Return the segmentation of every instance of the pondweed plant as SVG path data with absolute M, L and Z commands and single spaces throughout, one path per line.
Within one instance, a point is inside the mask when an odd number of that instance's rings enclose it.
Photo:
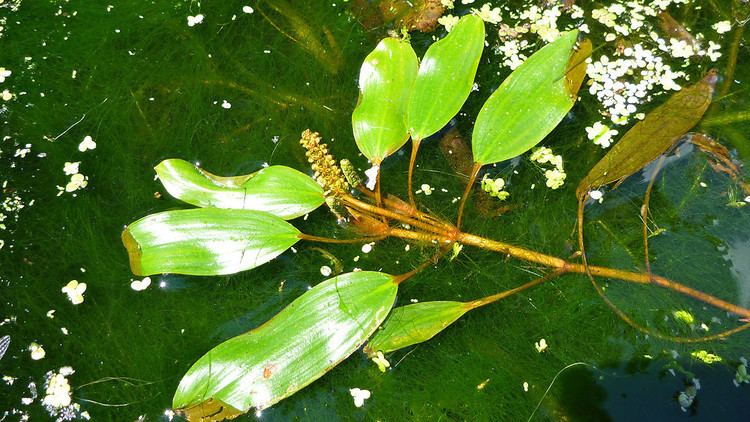
M 166 159 L 155 168 L 161 183 L 172 196 L 200 208 L 156 213 L 133 223 L 121 234 L 135 275 L 167 274 L 222 275 L 248 270 L 270 261 L 300 241 L 340 243 L 363 243 L 391 237 L 438 246 L 436 256 L 408 273 L 395 275 L 371 271 L 358 271 L 335 276 L 311 288 L 265 324 L 218 345 L 198 360 L 181 380 L 172 405 L 190 420 L 218 420 L 235 417 L 252 409 L 264 409 L 306 387 L 365 344 L 364 351 L 384 366 L 383 354 L 430 339 L 467 312 L 562 275 L 574 273 L 666 288 L 743 317 L 750 317 L 750 311 L 655 274 L 588 265 L 585 260 L 568 260 L 460 230 L 463 211 L 481 167 L 521 155 L 542 141 L 572 109 L 586 73 L 586 59 L 591 53 L 591 43 L 578 40 L 578 31 L 567 32 L 532 55 L 501 84 L 480 110 L 472 135 L 473 167 L 454 223 L 419 209 L 412 195 L 412 171 L 420 142 L 438 132 L 458 113 L 471 91 L 484 45 L 484 24 L 477 16 L 464 16 L 445 38 L 431 45 L 420 62 L 407 39 L 385 38 L 364 60 L 359 78 L 360 98 L 352 116 L 354 140 L 373 166 L 366 187 L 347 160 L 337 163 L 318 134 L 306 129 L 300 140 L 314 173 L 312 178 L 292 168 L 273 165 L 251 175 L 228 177 L 215 176 L 184 160 Z M 423 302 L 393 309 L 399 285 L 451 251 L 458 251 L 468 245 L 550 268 L 549 274 L 510 290 L 468 302 L 445 301 Z M 679 93 L 639 124 L 598 164 L 579 186 L 580 220 L 589 190 L 625 178 L 664 152 L 702 116 L 711 100 L 715 78 L 713 74 Z M 325 203 L 339 220 L 349 221 L 361 237 L 345 239 L 324 238 L 301 232 L 287 221 L 316 210 Z M 412 140 L 408 202 L 380 192 L 380 164 L 390 155 Z M 644 149 L 638 133 L 649 133 L 665 110 L 686 109 L 658 145 Z

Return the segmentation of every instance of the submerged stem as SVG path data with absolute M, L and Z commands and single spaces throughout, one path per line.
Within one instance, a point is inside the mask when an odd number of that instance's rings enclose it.
M 381 240 L 385 237 L 383 236 L 376 236 L 364 237 L 348 239 L 340 239 L 324 237 L 309 235 L 301 232 L 298 236 L 299 239 L 304 240 L 324 243 L 343 244 L 360 243 L 364 243 Z
M 629 325 L 638 330 L 658 338 L 673 341 L 686 343 L 708 341 L 722 338 L 744 330 L 750 327 L 750 323 L 713 335 L 695 338 L 667 336 L 649 329 L 637 323 L 615 305 L 606 295 L 595 279 L 593 274 L 616 278 L 609 275 L 600 274 L 601 267 L 589 266 L 585 251 L 583 219 L 586 195 L 582 195 L 579 199 L 577 215 L 578 235 L 579 248 L 581 253 L 584 271 L 599 296 L 617 316 Z M 648 284 L 652 283 L 678 292 L 723 310 L 744 316 L 750 315 L 750 310 L 735 305 L 659 276 L 655 276 L 651 274 L 634 274 L 646 277 L 645 281 L 635 281 L 641 283 Z M 621 280 L 630 281 L 621 278 Z
M 447 249 L 441 248 L 441 250 L 437 252 L 430 258 L 412 270 L 408 272 L 395 277 L 395 283 L 399 284 L 413 276 L 417 274 L 431 265 L 436 264 L 439 260 L 445 253 Z
M 409 202 L 412 207 L 416 208 L 416 204 L 414 199 L 413 186 L 413 171 L 417 154 L 420 144 L 420 139 L 412 139 L 412 147 L 409 165 L 408 172 L 408 180 L 407 184 L 408 188 L 408 194 Z
M 479 171 L 482 165 L 481 163 L 474 163 L 471 173 L 460 203 L 456 225 L 456 227 L 460 229 L 464 210 L 465 205 L 469 197 Z
M 469 309 L 473 309 L 490 304 L 535 286 L 544 282 L 555 278 L 565 273 L 564 269 L 550 273 L 542 277 L 537 278 L 522 285 L 515 288 L 511 289 L 492 295 L 466 303 Z
M 605 267 L 593 266 L 588 265 L 585 256 L 585 252 L 581 250 L 584 264 L 572 263 L 563 259 L 520 247 L 465 233 L 460 233 L 456 240 L 462 243 L 506 254 L 516 258 L 569 272 L 588 274 L 593 280 L 593 276 L 605 277 L 640 284 L 652 284 L 675 291 L 723 310 L 746 317 L 750 317 L 750 310 L 736 305 L 660 276 L 634 272 Z M 582 240 L 581 228 L 579 226 L 579 240 Z
M 644 198 L 644 202 L 641 208 L 643 238 L 644 254 L 644 261 L 647 273 L 651 275 L 651 270 L 649 254 L 648 227 L 648 218 L 651 195 L 655 181 L 662 167 L 666 157 L 664 153 L 657 163 L 648 185 Z

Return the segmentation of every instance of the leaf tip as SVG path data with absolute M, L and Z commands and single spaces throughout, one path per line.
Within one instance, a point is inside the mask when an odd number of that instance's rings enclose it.
M 123 231 L 121 237 L 123 243 L 128 253 L 131 270 L 135 275 L 142 276 L 147 275 L 142 273 L 141 259 L 142 255 L 141 247 L 130 231 L 127 226 Z
M 176 413 L 189 421 L 196 421 L 203 422 L 229 420 L 246 413 L 218 400 L 211 398 L 200 403 L 191 406 L 176 409 Z

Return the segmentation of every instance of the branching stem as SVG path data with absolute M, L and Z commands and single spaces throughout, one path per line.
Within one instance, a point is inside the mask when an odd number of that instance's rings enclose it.
M 359 200 L 349 195 L 342 195 L 340 198 L 345 204 L 362 212 L 368 213 L 380 217 L 386 217 L 426 231 L 440 234 L 444 236 L 451 236 L 452 234 L 449 228 L 444 226 L 440 226 L 416 219 L 385 208 L 375 206 Z
M 399 229 L 390 229 L 389 235 L 397 237 L 443 245 L 455 242 L 501 253 L 525 261 L 532 262 L 564 272 L 571 273 L 590 274 L 591 278 L 595 276 L 620 280 L 637 284 L 647 285 L 651 284 L 677 292 L 728 312 L 745 317 L 750 317 L 750 310 L 736 305 L 679 283 L 657 275 L 622 270 L 606 267 L 587 265 L 587 262 L 581 263 L 568 262 L 564 259 L 510 244 L 462 232 L 448 235 L 434 231 L 430 233 L 422 233 Z M 586 259 L 584 254 L 582 259 Z
M 496 252 L 521 260 L 539 264 L 554 270 L 549 275 L 510 290 L 474 302 L 474 306 L 481 306 L 508 296 L 565 273 L 578 273 L 588 275 L 598 293 L 603 293 L 593 277 L 601 277 L 619 280 L 642 285 L 654 285 L 677 292 L 717 308 L 750 319 L 750 310 L 666 278 L 646 272 L 634 272 L 606 267 L 588 265 L 583 238 L 583 209 L 586 197 L 579 198 L 578 221 L 579 246 L 581 250 L 582 263 L 570 262 L 564 259 L 500 241 L 462 232 L 456 227 L 416 210 L 411 214 L 411 208 L 407 208 L 411 215 L 402 214 L 404 207 L 398 199 L 385 199 L 384 205 L 394 207 L 389 209 L 374 205 L 345 194 L 338 197 L 342 202 L 351 208 L 370 216 L 385 218 L 408 225 L 408 229 L 396 227 L 387 227 L 383 236 L 370 237 L 355 239 L 331 239 L 302 234 L 301 239 L 334 243 L 353 243 L 377 240 L 390 236 L 437 245 L 442 249 L 455 242 Z M 398 277 L 397 282 L 405 280 L 433 263 L 436 259 L 430 259 L 415 270 Z M 476 178 L 479 166 L 475 165 L 467 192 Z M 442 255 L 442 251 L 436 256 Z

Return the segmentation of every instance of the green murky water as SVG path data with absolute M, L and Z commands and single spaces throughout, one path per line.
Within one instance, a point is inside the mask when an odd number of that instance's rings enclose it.
M 0 374 L 16 379 L 0 383 L 0 420 L 18 420 L 22 411 L 36 420 L 50 419 L 42 404 L 45 373 L 71 365 L 72 398 L 95 420 L 162 420 L 180 378 L 193 362 L 218 343 L 262 323 L 323 277 L 319 272 L 333 254 L 348 272 L 355 267 L 397 273 L 409 271 L 435 251 L 414 245 L 408 253 L 399 239 L 384 240 L 366 255 L 358 247 L 305 244 L 256 270 L 228 277 L 158 276 L 146 291 L 131 290 L 132 275 L 119 236 L 123 226 L 149 213 L 186 207 L 163 192 L 151 168 L 164 158 L 187 158 L 220 175 L 247 174 L 270 162 L 306 170 L 304 155 L 296 140 L 305 127 L 322 132 L 334 154 L 367 169 L 352 140 L 350 118 L 357 96 L 356 80 L 362 59 L 385 33 L 385 28 L 364 29 L 345 2 L 250 3 L 255 13 L 242 13 L 243 2 L 126 1 L 122 2 L 24 1 L 15 11 L 8 0 L 1 4 L 0 66 L 13 71 L 0 86 L 16 95 L 0 105 L 3 201 L 19 197 L 25 208 L 7 213 L 0 260 L 0 335 L 11 335 L 10 348 L 0 362 Z M 655 339 L 629 327 L 610 310 L 583 276 L 569 275 L 472 313 L 428 343 L 389 356 L 393 369 L 383 374 L 359 352 L 306 389 L 262 413 L 260 420 L 527 420 L 666 420 L 747 420 L 750 386 L 732 384 L 740 357 L 750 357 L 748 333 L 711 343 L 681 344 Z M 656 180 L 652 201 L 651 270 L 746 307 L 750 305 L 750 231 L 743 193 L 732 179 L 711 169 L 705 154 L 685 146 Z M 563 156 L 569 181 L 560 190 L 545 189 L 543 173 L 526 159 L 489 170 L 510 180 L 507 213 L 489 217 L 470 205 L 464 229 L 566 258 L 575 251 L 575 184 L 605 152 L 586 138 L 585 127 L 601 119 L 595 98 L 583 91 L 580 105 L 544 143 Z M 403 286 L 398 300 L 470 300 L 520 285 L 544 269 L 467 247 L 455 260 L 440 262 Z M 648 179 L 638 174 L 587 210 L 587 252 L 593 263 L 632 270 L 644 270 L 639 210 Z M 674 335 L 710 334 L 735 326 L 738 318 L 662 290 L 610 281 L 606 291 L 613 303 L 641 323 Z M 700 129 L 729 147 L 738 163 L 750 161 L 747 118 L 748 52 L 741 34 L 735 81 Z M 466 179 L 455 174 L 434 140 L 423 143 L 414 182 L 436 188 L 432 196 L 417 195 L 420 205 L 451 219 Z M 695 60 L 683 70 L 694 79 L 714 65 L 724 74 L 736 30 L 718 38 L 709 25 L 730 18 L 729 2 L 697 1 L 672 13 L 722 44 L 723 58 Z M 478 108 L 509 71 L 488 47 L 480 66 L 477 89 L 454 125 L 468 135 Z M 384 163 L 383 189 L 405 197 L 406 149 Z M 332 236 L 345 230 L 323 208 L 296 225 L 307 233 Z M 77 162 L 89 185 L 58 196 L 58 186 L 66 186 L 65 162 Z M 701 380 L 697 400 L 685 413 L 676 398 L 693 377 Z M 61 289 L 72 279 L 87 283 L 84 303 L 73 306 Z M 363 408 L 355 408 L 348 390 L 356 386 L 373 392 Z M 696 349 L 718 354 L 724 361 L 709 366 L 689 356 Z M 696 320 L 691 326 L 674 321 L 675 310 L 688 310 Z M 32 341 L 42 345 L 47 356 L 33 361 L 27 348 Z M 413 43 L 419 54 L 430 44 L 430 35 L 414 34 Z M 87 134 L 96 142 L 96 149 L 82 152 L 77 147 Z M 185 18 L 204 13 L 204 22 L 190 27 Z M 497 26 L 488 26 L 489 45 L 497 44 Z M 602 29 L 592 27 L 595 48 L 602 44 Z M 534 347 L 543 337 L 550 347 L 541 354 Z M 599 4 L 580 2 L 587 14 Z

